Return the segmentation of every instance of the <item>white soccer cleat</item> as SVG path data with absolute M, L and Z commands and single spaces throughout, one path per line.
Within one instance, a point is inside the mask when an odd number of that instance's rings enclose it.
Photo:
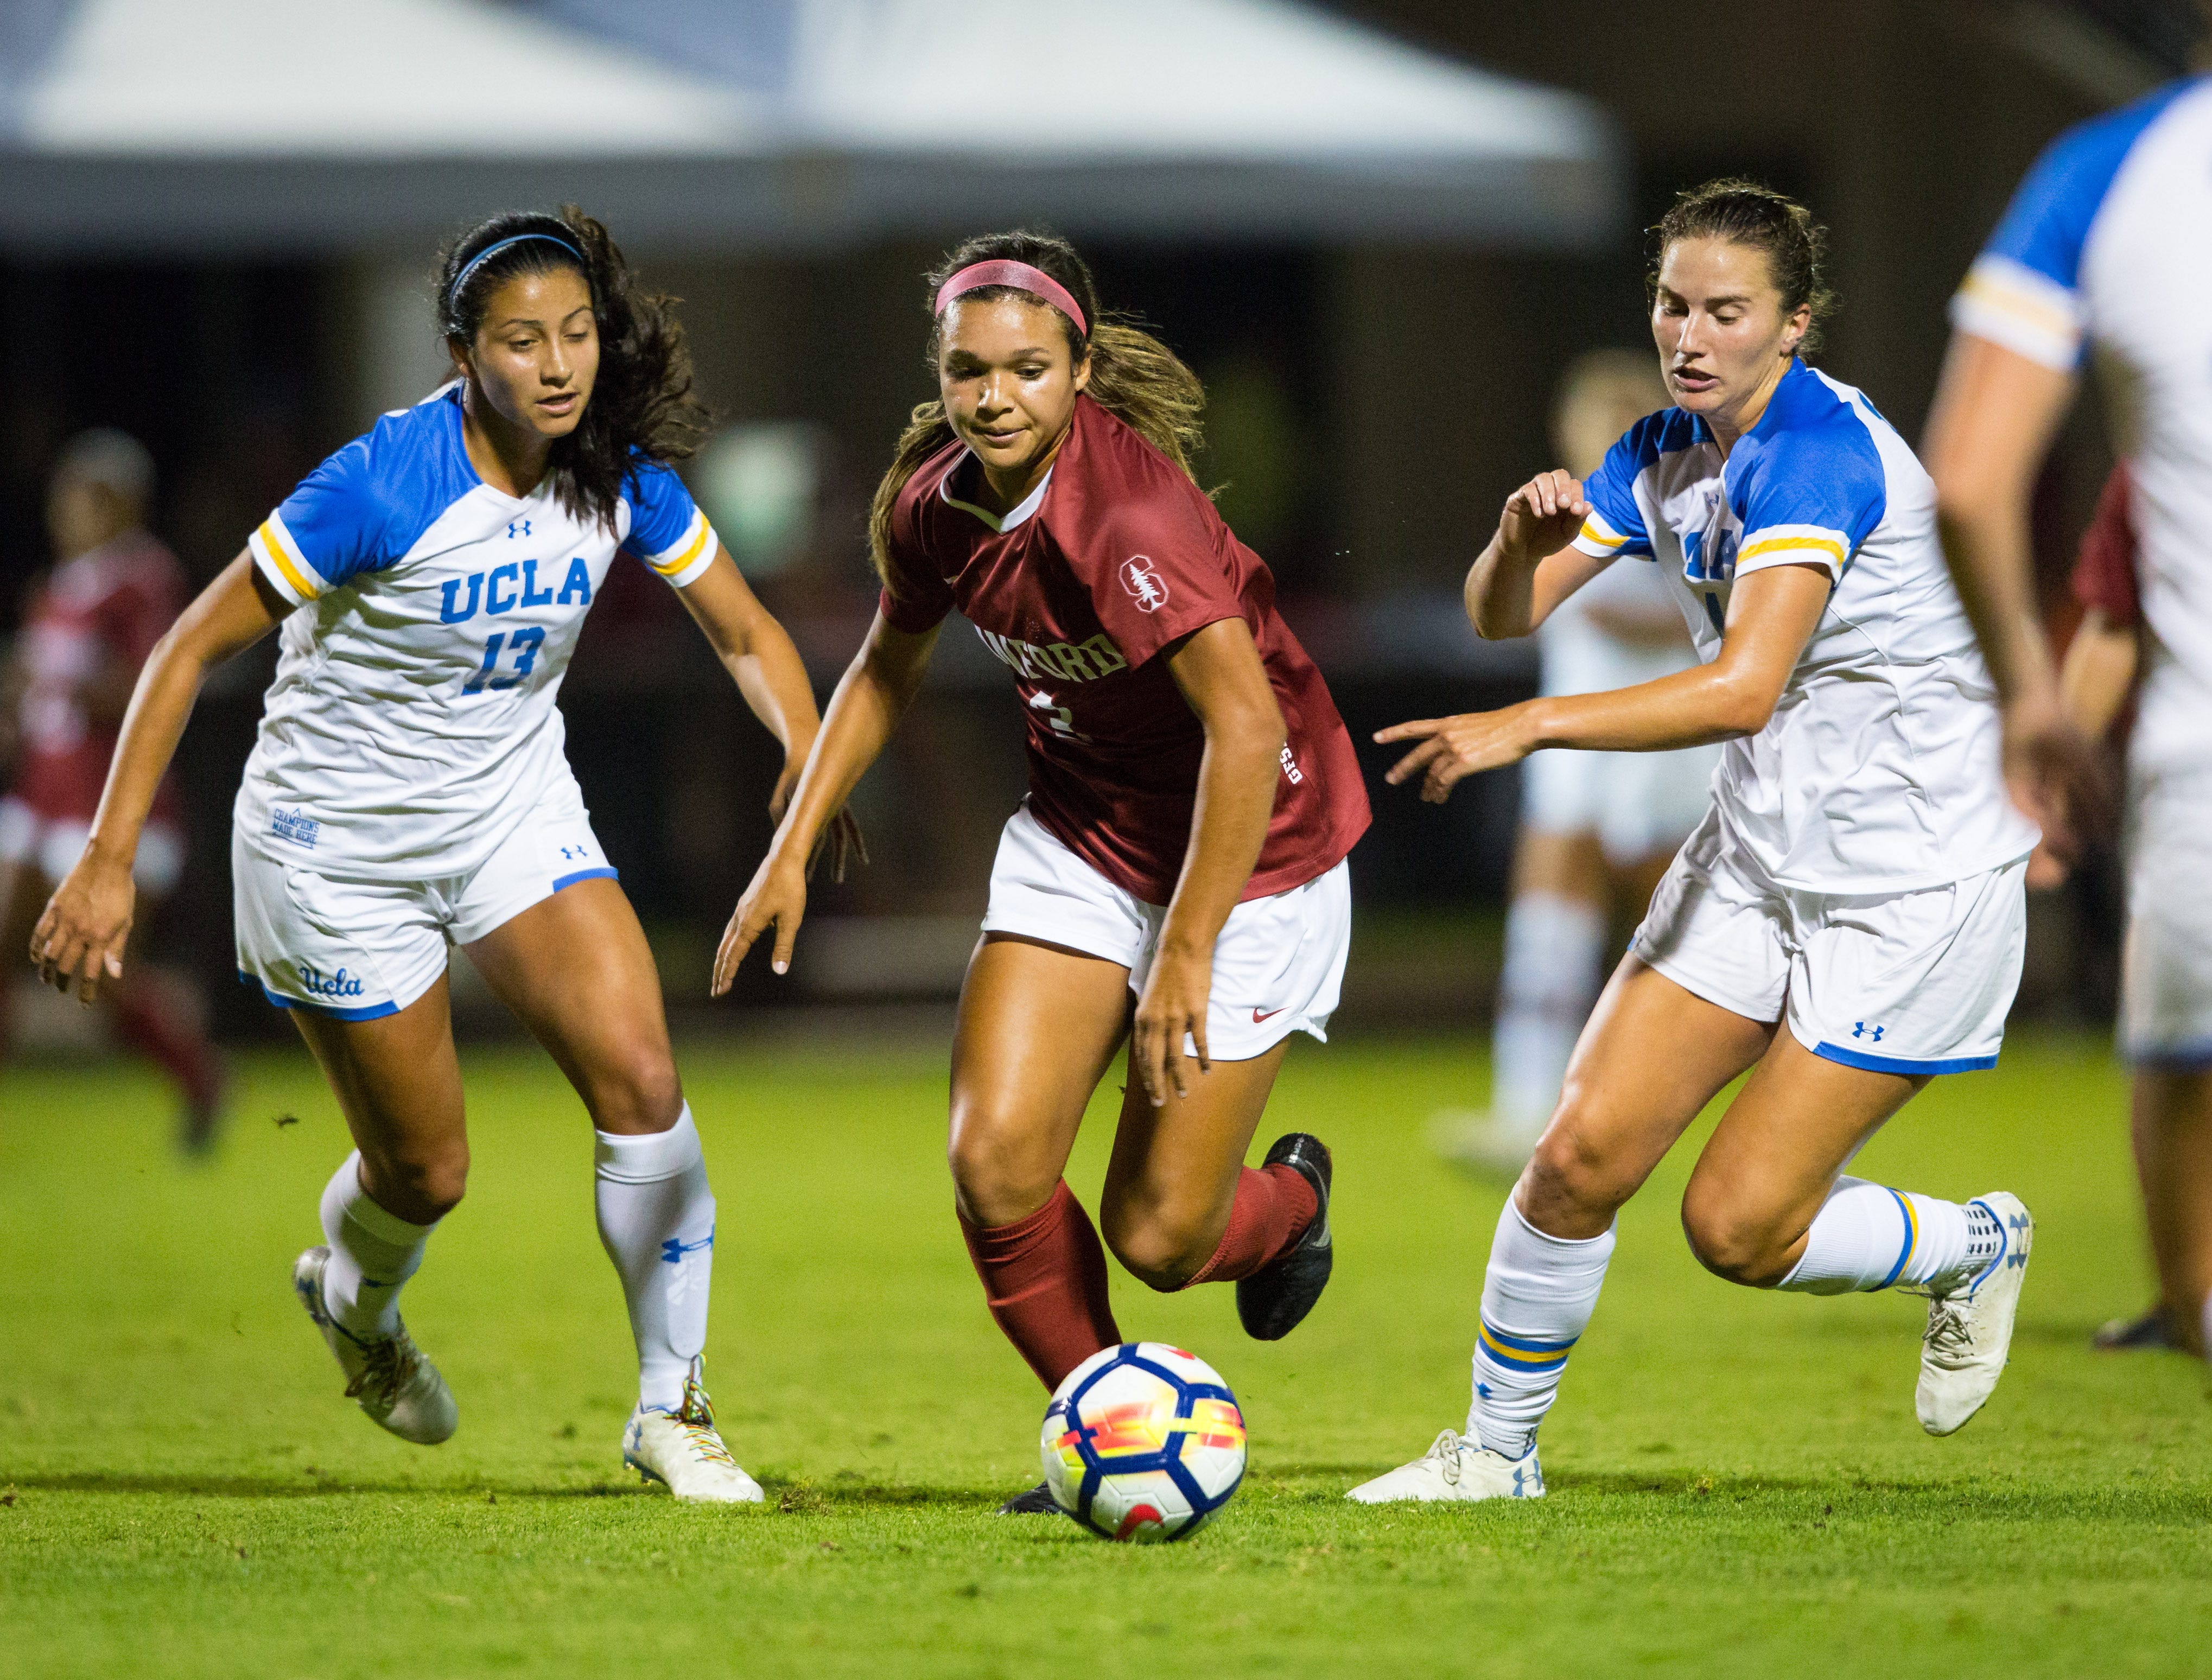
M 1438 1435 L 1425 1456 L 1351 1489 L 1346 1497 L 1362 1503 L 1540 1498 L 1546 1493 L 1535 1447 L 1517 1461 L 1481 1446 L 1477 1441 L 1448 1428 Z
M 735 1461 L 714 1426 L 711 1401 L 702 1386 L 696 1361 L 692 1375 L 687 1378 L 682 1406 L 677 1410 L 637 1409 L 631 1416 L 623 1437 L 623 1462 L 647 1480 L 662 1483 L 677 1499 L 692 1501 L 738 1503 L 763 1501 L 763 1490 Z
M 2019 1299 L 2033 1243 L 2033 1221 L 2023 1204 L 2010 1193 L 1996 1192 L 1974 1198 L 1998 1223 L 2002 1244 L 1996 1257 L 1969 1281 L 1942 1294 L 1931 1294 L 1915 1404 L 1919 1419 L 1927 1433 L 1941 1437 L 1958 1431 L 1979 1410 L 1995 1388 L 2007 1362 Z
M 1425 1131 L 1432 1149 L 1444 1161 L 1481 1176 L 1508 1183 L 1516 1181 L 1533 1153 L 1538 1135 L 1510 1124 L 1492 1110 L 1443 1109 L 1431 1114 Z
M 317 1246 L 301 1252 L 295 1265 L 295 1292 L 325 1340 L 348 1380 L 344 1393 L 377 1425 L 410 1442 L 426 1446 L 440 1444 L 453 1435 L 458 1423 L 457 1404 L 440 1373 L 415 1344 L 402 1324 L 393 1336 L 367 1340 L 354 1337 L 333 1321 L 324 1306 L 323 1276 L 331 1254 L 327 1246 Z

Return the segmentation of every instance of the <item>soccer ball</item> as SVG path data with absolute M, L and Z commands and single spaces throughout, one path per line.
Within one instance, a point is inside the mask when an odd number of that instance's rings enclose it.
M 1149 1544 L 1185 1538 L 1204 1525 L 1234 1495 L 1246 1467 L 1246 1434 L 1241 1411 L 1231 1392 L 1211 1367 L 1187 1351 L 1156 1343 L 1136 1343 L 1103 1349 L 1083 1362 L 1060 1383 L 1044 1416 L 1040 1445 L 1045 1479 L 1059 1507 L 1100 1537 Z

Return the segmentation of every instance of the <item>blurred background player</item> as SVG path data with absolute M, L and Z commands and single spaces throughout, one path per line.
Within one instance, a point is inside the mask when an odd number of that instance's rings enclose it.
M 83 852 L 122 719 L 143 662 L 179 614 L 187 591 L 182 566 L 144 527 L 155 487 L 155 465 L 144 448 L 125 433 L 104 428 L 79 434 L 64 447 L 52 476 L 46 517 L 57 564 L 33 594 L 17 647 L 0 680 L 0 743 L 13 737 L 12 774 L 0 808 L 0 913 L 6 950 L 22 950 L 43 904 Z M 183 979 L 140 957 L 126 977 L 101 992 L 99 1002 L 120 1040 L 159 1063 L 181 1096 L 180 1145 L 191 1154 L 209 1148 L 220 1122 L 224 1081 L 222 1060 L 203 1032 L 201 1001 Z M 186 860 L 181 803 L 171 777 L 160 781 L 131 864 L 139 895 L 149 909 L 175 889 Z M 8 986 L 0 984 L 0 1060 L 9 1047 Z
M 571 206 L 561 215 L 504 215 L 483 223 L 444 252 L 435 294 L 453 379 L 332 455 L 286 500 L 161 642 L 142 676 L 83 857 L 64 878 L 32 938 L 45 978 L 88 998 L 118 977 L 133 906 L 128 864 L 206 670 L 283 624 L 281 657 L 234 810 L 232 856 L 239 971 L 290 1015 L 331 1082 L 356 1143 L 322 1195 L 323 1245 L 299 1256 L 293 1283 L 367 1416 L 404 1440 L 434 1445 L 457 1427 L 454 1398 L 402 1323 L 397 1297 L 465 1186 L 469 1146 L 447 978 L 454 944 L 559 1064 L 594 1125 L 598 1227 L 624 1289 L 638 1357 L 639 1398 L 623 1434 L 623 1461 L 685 1500 L 757 1502 L 762 1492 L 721 1442 L 702 1380 L 716 1213 L 698 1135 L 674 1064 L 653 955 L 594 834 L 566 755 L 558 691 L 586 613 L 624 548 L 678 591 L 749 705 L 787 749 L 772 807 L 779 814 L 818 724 L 810 687 L 788 637 L 757 603 L 668 463 L 686 457 L 703 421 L 672 300 L 639 289 L 604 227 Z
M 1510 1180 L 1518 1176 L 1556 1102 L 1571 1052 L 1602 983 L 1602 957 L 1616 925 L 1638 920 L 1674 852 L 1706 811 L 1718 747 L 1704 745 L 1673 753 L 1552 752 L 1534 755 L 1522 764 L 1522 805 L 1492 1050 L 1492 1094 L 1488 1111 L 1442 1110 L 1431 1123 L 1433 1142 L 1449 1160 Z M 1696 663 L 1680 605 L 1655 567 L 1611 567 L 1561 604 L 1538 630 L 1545 695 L 1614 690 L 1653 680 Z M 1602 349 L 1577 359 L 1561 381 L 1553 417 L 1553 440 L 1567 471 L 1582 480 L 1595 472 L 1612 443 L 1643 416 L 1668 405 L 1655 358 L 1647 352 Z
M 1377 739 L 1421 742 L 1388 775 L 1440 803 L 1460 778 L 1548 749 L 1644 750 L 1726 740 L 1711 808 L 1674 862 L 1575 1051 L 1559 1106 L 1499 1219 L 1483 1288 L 1468 1432 L 1443 1431 L 1425 1456 L 1352 1490 L 1361 1502 L 1534 1497 L 1544 1492 L 1535 1434 L 1603 1285 L 1618 1211 L 1715 1095 L 1748 1072 L 1698 1160 L 1680 1205 L 1684 1229 L 1700 1263 L 1734 1283 L 1822 1295 L 1906 1287 L 1929 1298 L 1915 1410 L 1928 1434 L 1953 1434 L 1982 1407 L 2002 1373 L 2033 1233 L 2027 1209 L 2002 1191 L 1960 1204 L 1846 1176 L 1843 1169 L 1872 1136 L 1936 1075 L 1994 1065 L 2023 959 L 2026 861 L 2037 837 L 1999 786 L 2000 725 L 1972 634 L 1944 570 L 1928 475 L 1865 398 L 1800 360 L 1832 299 L 1821 276 L 1823 234 L 1802 206 L 1753 183 L 1721 180 L 1680 196 L 1660 223 L 1650 320 L 1673 406 L 1631 428 L 1587 487 L 1553 471 L 1516 490 L 1466 589 L 1470 617 L 1484 636 L 1523 635 L 1607 565 L 1656 562 L 1688 604 L 1703 664 L 1632 688 L 1394 726 Z
M 866 644 L 837 689 L 788 815 L 732 918 L 716 966 L 716 991 L 771 925 L 775 971 L 785 971 L 805 907 L 805 867 L 820 829 L 885 745 L 919 687 L 945 616 L 957 608 L 1012 673 L 1026 725 L 1030 792 L 1002 831 L 983 928 L 962 990 L 951 1068 L 950 1156 L 960 1223 L 994 1318 L 1048 1392 L 1092 1353 L 1120 1342 L 1099 1237 L 1062 1176 L 1088 1102 L 1127 1043 L 1127 1079 L 1099 1212 L 1106 1242 L 1139 1278 L 1162 1292 L 1232 1279 L 1247 1332 L 1276 1340 L 1304 1319 L 1330 1277 L 1329 1152 L 1308 1133 L 1279 1137 L 1257 1171 L 1243 1162 L 1295 1031 L 1325 1039 L 1351 937 L 1347 854 L 1370 820 L 1357 756 L 1321 675 L 1274 611 L 1273 575 L 1226 526 L 1190 475 L 1205 394 L 1194 375 L 1158 340 L 1100 313 L 1090 269 L 1063 240 L 1018 232 L 968 240 L 932 276 L 931 350 L 942 397 L 918 409 L 877 494 L 873 544 L 884 592 Z M 1042 1483 L 1002 1509 L 1052 1512 Z
M 1928 428 L 1927 457 L 1939 489 L 1946 551 L 2003 699 L 2008 767 L 2016 791 L 2064 848 L 2096 822 L 2089 747 L 2064 701 L 2038 616 L 2029 541 L 2029 493 L 2091 345 L 2096 348 L 2118 453 L 2126 461 L 2142 655 L 2126 795 L 2128 921 L 2122 967 L 2120 1046 L 2133 1066 L 2132 1136 L 2165 1314 L 2182 1346 L 2203 1354 L 2212 1301 L 2212 76 L 2197 76 L 2066 132 L 2033 165 L 1952 303 L 1954 337 Z

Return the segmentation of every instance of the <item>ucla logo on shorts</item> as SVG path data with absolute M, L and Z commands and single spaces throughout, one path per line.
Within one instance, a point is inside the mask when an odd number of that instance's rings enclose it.
M 297 809 L 288 811 L 280 807 L 273 807 L 270 832 L 276 837 L 309 849 L 316 847 L 321 823 Z
M 364 992 L 363 982 L 351 975 L 343 966 L 333 973 L 325 973 L 311 962 L 296 962 L 302 989 L 313 996 L 326 998 L 361 998 Z

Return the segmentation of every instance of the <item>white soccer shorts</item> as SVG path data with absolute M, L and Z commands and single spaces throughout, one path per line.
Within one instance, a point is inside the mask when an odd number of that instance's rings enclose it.
M 423 996 L 447 971 L 450 946 L 480 939 L 527 908 L 578 881 L 617 876 L 599 846 L 573 776 L 558 776 L 498 848 L 473 873 L 407 882 L 317 873 L 311 852 L 280 856 L 281 843 L 234 828 L 232 849 L 237 963 L 241 980 L 259 984 L 270 1004 L 357 1021 L 392 1015 Z
M 23 801 L 11 797 L 0 800 L 0 864 L 31 864 L 52 883 L 58 886 L 75 865 L 89 841 L 89 824 L 79 819 L 47 817 Z M 169 823 L 155 821 L 143 827 L 131 870 L 137 890 L 151 898 L 167 897 L 180 879 L 186 855 L 182 832 Z
M 1263 1054 L 1295 1030 L 1325 1041 L 1327 1022 L 1338 1004 L 1352 931 L 1348 866 L 1341 861 L 1313 880 L 1279 894 L 1245 901 L 1233 908 L 1215 944 L 1207 1023 L 1209 1056 L 1221 1061 L 1247 1060 Z M 1100 957 L 1128 968 L 1131 992 L 1141 993 L 1167 912 L 1117 887 L 1048 832 L 1024 804 L 1005 827 L 994 864 L 983 931 L 1024 936 Z
M 2120 1040 L 2124 1053 L 2138 1065 L 2185 1072 L 2212 1069 L 2212 772 L 2141 777 L 2130 789 L 2127 927 L 2123 955 Z
M 1607 861 L 1620 867 L 1676 847 L 1694 830 L 1711 805 L 1711 779 L 1720 758 L 1718 746 L 1700 746 L 1658 754 L 1548 749 L 1532 755 L 1521 766 L 1522 819 L 1528 828 L 1551 834 L 1597 833 Z M 1546 627 L 1541 693 L 1551 695 L 1609 691 L 1659 679 L 1684 668 L 1684 655 L 1671 647 L 1638 647 L 1577 621 Z
M 1853 1067 L 1913 1076 L 1986 1069 L 1995 1064 L 2021 967 L 2025 935 L 2025 858 L 1950 883 L 1914 891 L 1863 896 L 1804 892 L 1767 882 L 1727 843 L 1717 816 L 1710 816 L 1677 854 L 1631 945 L 1639 959 L 1700 998 L 1756 1022 L 1786 1020 L 1795 1038 L 1814 1054 Z

